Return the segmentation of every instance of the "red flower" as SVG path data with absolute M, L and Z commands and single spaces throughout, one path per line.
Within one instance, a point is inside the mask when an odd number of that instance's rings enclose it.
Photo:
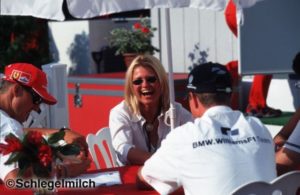
M 134 29 L 138 29 L 142 28 L 142 27 L 141 23 L 137 23 L 139 22 L 136 23 L 133 25 Z
M 52 152 L 51 148 L 47 145 L 42 145 L 39 149 L 38 156 L 40 163 L 45 167 L 47 167 L 52 161 Z
M 20 141 L 15 135 L 11 134 L 10 134 L 5 137 L 5 142 L 6 140 L 7 144 L 2 144 L 1 142 L 0 147 L 0 153 L 4 155 L 8 154 L 12 152 L 16 152 L 22 150 L 22 145 Z
M 30 131 L 29 133 L 28 131 L 27 138 L 28 142 L 35 145 L 39 145 L 38 146 L 42 144 L 42 142 L 43 138 L 41 133 L 36 131 Z
M 144 33 L 149 33 L 150 32 L 149 28 L 145 27 L 144 27 L 140 30 Z

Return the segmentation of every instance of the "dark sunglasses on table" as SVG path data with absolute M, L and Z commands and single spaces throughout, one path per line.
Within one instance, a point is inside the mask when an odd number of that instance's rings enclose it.
M 23 88 L 30 94 L 31 94 L 33 104 L 38 105 L 42 103 L 43 101 L 43 100 L 32 88 L 28 87 L 22 85 Z
M 149 77 L 148 77 L 144 79 L 139 78 L 139 79 L 134 80 L 133 83 L 135 85 L 141 85 L 145 79 L 148 83 L 155 83 L 157 79 L 155 76 L 151 76 Z

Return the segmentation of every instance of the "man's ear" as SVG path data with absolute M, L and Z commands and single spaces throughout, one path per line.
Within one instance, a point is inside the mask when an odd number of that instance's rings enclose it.
M 196 109 L 199 108 L 200 105 L 198 104 L 200 103 L 198 98 L 196 94 L 190 92 L 189 95 L 193 104 L 193 105 Z
M 192 114 L 195 118 L 197 117 L 201 117 L 203 114 L 205 109 L 204 108 L 202 104 L 196 94 L 192 93 L 189 94 L 190 101 L 189 99 L 190 103 L 190 109 L 192 113 Z
M 22 95 L 23 91 L 21 86 L 17 84 L 14 84 L 11 88 L 13 95 L 17 97 Z

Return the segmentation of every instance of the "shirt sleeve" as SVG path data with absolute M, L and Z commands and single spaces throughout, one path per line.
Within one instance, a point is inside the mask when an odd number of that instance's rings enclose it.
M 145 162 L 144 166 L 141 171 L 142 176 L 145 180 L 148 183 L 157 191 L 161 194 L 168 194 L 174 191 L 181 186 L 179 179 L 179 167 L 178 163 L 179 163 L 178 159 L 180 159 L 178 156 L 177 151 L 176 136 L 173 136 L 174 132 L 175 131 L 171 131 L 166 138 L 162 142 L 161 147 Z
M 112 109 L 110 113 L 109 120 L 109 126 L 111 133 L 113 146 L 117 154 L 119 162 L 124 165 L 128 164 L 127 157 L 128 152 L 133 146 L 134 148 L 132 136 L 133 137 L 129 119 L 125 114 L 123 111 L 116 109 Z
M 22 136 L 23 134 L 23 129 L 21 125 L 5 117 L 3 117 L 0 113 L 0 125 L 1 129 L 0 138 L 0 143 L 6 143 L 5 141 L 5 137 L 10 133 L 12 133 L 18 137 Z M 8 155 L 0 155 L 0 177 L 3 182 L 5 178 L 8 173 L 17 168 L 18 168 L 17 163 L 9 164 L 11 165 L 6 165 L 4 164 L 8 159 L 10 156 L 10 154 L 6 154 Z
M 0 169 L 1 169 L 0 173 L 0 177 L 3 182 L 5 178 L 8 173 L 17 168 L 18 168 L 17 163 L 15 163 L 8 165 L 4 165 L 4 164 L 8 159 L 10 155 L 9 154 L 7 155 L 0 155 Z
M 298 122 L 295 128 L 292 133 L 289 137 L 287 141 L 284 145 L 283 147 L 287 148 L 295 152 L 300 153 L 300 122 Z
M 179 124 L 176 126 L 180 126 L 188 122 L 192 122 L 194 120 L 192 115 L 191 112 L 186 109 L 180 104 L 178 102 L 176 110 L 177 108 L 178 112 L 177 110 L 177 114 L 179 121 L 178 119 Z

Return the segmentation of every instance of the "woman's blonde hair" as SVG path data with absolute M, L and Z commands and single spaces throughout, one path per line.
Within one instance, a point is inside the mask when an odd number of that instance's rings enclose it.
M 124 93 L 126 103 L 134 114 L 140 114 L 139 103 L 136 96 L 134 95 L 133 90 L 133 84 L 132 82 L 133 72 L 135 68 L 140 66 L 145 67 L 147 67 L 153 70 L 156 75 L 161 87 L 161 94 L 160 101 L 161 101 L 159 106 L 161 107 L 163 112 L 166 112 L 169 108 L 170 101 L 169 96 L 169 89 L 167 75 L 165 70 L 161 63 L 158 59 L 153 56 L 146 54 L 142 55 L 138 55 L 132 62 L 127 70 L 125 80 L 125 89 Z

